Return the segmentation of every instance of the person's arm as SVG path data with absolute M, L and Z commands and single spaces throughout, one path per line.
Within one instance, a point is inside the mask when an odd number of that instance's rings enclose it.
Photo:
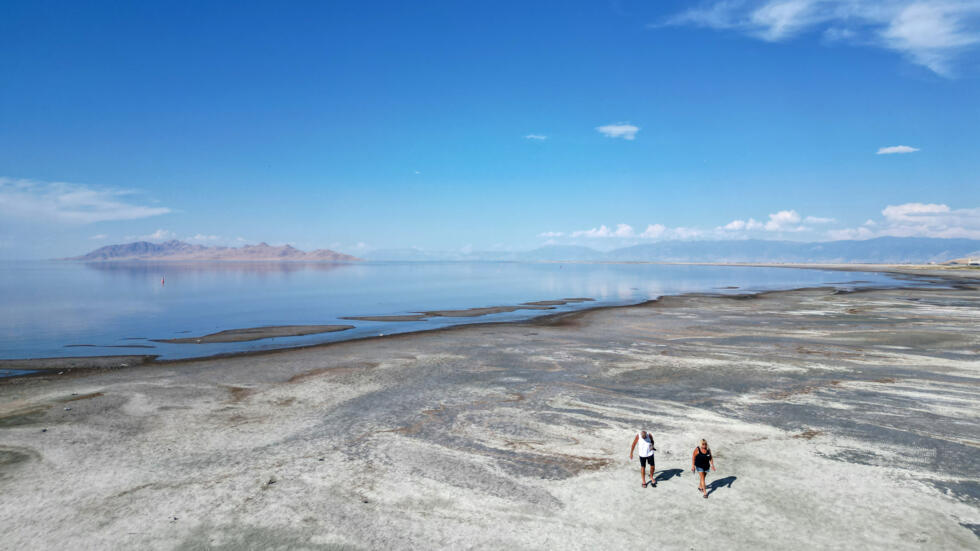
M 709 459 L 712 471 L 716 471 L 715 466 L 713 459 L 713 453 L 709 458 Z
M 692 454 L 692 472 L 695 472 L 695 461 L 698 451 L 696 448 Z
M 638 441 L 639 437 L 639 435 L 637 435 L 634 439 L 631 446 L 630 450 L 629 455 L 630 460 L 632 460 L 635 447 Z

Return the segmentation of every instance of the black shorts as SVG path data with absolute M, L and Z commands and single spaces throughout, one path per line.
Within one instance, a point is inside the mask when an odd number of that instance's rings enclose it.
M 654 455 L 650 455 L 649 457 L 639 457 L 639 460 L 642 468 L 646 466 L 648 462 L 650 466 L 650 467 L 654 467 Z

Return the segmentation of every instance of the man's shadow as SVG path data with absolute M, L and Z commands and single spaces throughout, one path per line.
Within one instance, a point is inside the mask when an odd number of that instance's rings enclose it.
M 717 489 L 722 487 L 726 487 L 731 488 L 732 485 L 737 478 L 736 476 L 729 476 L 724 478 L 713 481 L 705 487 L 707 490 L 706 495 L 710 495 L 712 493 Z
M 683 469 L 668 469 L 660 472 L 661 473 L 656 474 L 655 481 L 658 482 L 670 480 L 670 479 L 675 477 L 680 477 L 683 472 Z

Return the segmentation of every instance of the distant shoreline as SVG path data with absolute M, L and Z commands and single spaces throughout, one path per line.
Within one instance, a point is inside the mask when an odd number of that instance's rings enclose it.
M 33 357 L 10 359 L 0 359 L 0 370 L 23 371 L 36 371 L 28 374 L 0 377 L 0 382 L 27 377 L 48 375 L 59 370 L 69 373 L 73 370 L 86 371 L 125 368 L 137 366 L 178 364 L 226 358 L 239 358 L 342 345 L 348 343 L 381 339 L 405 338 L 437 332 L 443 332 L 475 327 L 520 324 L 551 324 L 560 319 L 569 319 L 595 312 L 612 309 L 640 307 L 668 298 L 685 298 L 703 296 L 734 296 L 746 298 L 755 298 L 772 294 L 827 289 L 825 285 L 781 290 L 768 290 L 731 295 L 697 292 L 681 293 L 628 304 L 600 305 L 546 314 L 523 320 L 488 321 L 473 323 L 464 323 L 442 327 L 433 327 L 398 333 L 363 336 L 342 340 L 269 349 L 237 351 L 183 358 L 161 359 L 155 354 L 102 355 L 55 357 Z M 965 279 L 980 283 L 980 271 L 971 274 L 953 273 L 946 271 L 924 271 L 909 265 L 867 265 L 751 264 L 688 263 L 644 263 L 652 264 L 763 267 L 771 268 L 820 269 L 847 272 L 868 272 L 893 273 L 916 277 L 926 276 L 946 279 L 953 283 L 961 283 Z M 480 315 L 494 313 L 510 307 L 476 308 L 470 310 L 483 310 Z M 343 319 L 383 319 L 389 316 L 352 316 Z M 569 302 L 580 302 L 585 299 L 563 299 Z M 861 290 L 883 289 L 887 287 L 869 287 Z M 257 328 L 245 328 L 237 330 L 247 332 Z M 421 315 L 439 314 L 441 312 L 428 312 Z M 923 270 L 936 267 L 923 265 Z M 900 286 L 888 288 L 907 288 Z

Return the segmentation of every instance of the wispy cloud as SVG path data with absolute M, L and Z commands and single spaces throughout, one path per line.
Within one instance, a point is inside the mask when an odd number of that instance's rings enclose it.
M 530 140 L 543 141 L 548 139 L 548 136 L 544 135 L 536 134 L 529 134 L 524 136 L 525 139 Z
M 952 77 L 955 57 L 980 43 L 980 3 L 975 0 L 947 0 L 928 2 L 920 0 L 709 0 L 695 7 L 673 15 L 651 26 L 695 26 L 739 32 L 770 42 L 784 41 L 806 32 L 821 31 L 826 41 L 875 46 L 900 53 L 911 62 L 923 66 L 940 75 Z
M 561 237 L 565 234 L 562 232 L 549 231 L 547 232 L 543 232 L 539 234 L 538 233 L 538 237 L 547 237 L 545 238 Z
M 109 237 L 108 236 L 107 234 L 97 234 L 89 237 L 89 239 L 94 240 L 103 240 Z
M 60 182 L 44 182 L 22 179 L 0 178 L 0 213 L 13 217 L 35 219 L 66 223 L 90 223 L 107 221 L 140 219 L 170 213 L 171 209 L 164 207 L 152 207 L 135 204 L 127 199 L 132 196 L 137 195 L 135 191 L 96 187 L 79 184 Z
M 815 224 L 828 224 L 837 221 L 833 218 L 825 217 L 809 216 L 804 217 L 804 223 Z
M 620 122 L 621 123 L 612 124 L 596 127 L 596 130 L 607 137 L 614 138 L 620 138 L 626 140 L 634 140 L 640 128 L 634 125 L 628 123 Z
M 919 149 L 914 147 L 903 145 L 898 145 L 896 146 L 882 147 L 878 149 L 876 154 L 880 155 L 895 154 L 904 154 L 911 153 L 919 151 Z

